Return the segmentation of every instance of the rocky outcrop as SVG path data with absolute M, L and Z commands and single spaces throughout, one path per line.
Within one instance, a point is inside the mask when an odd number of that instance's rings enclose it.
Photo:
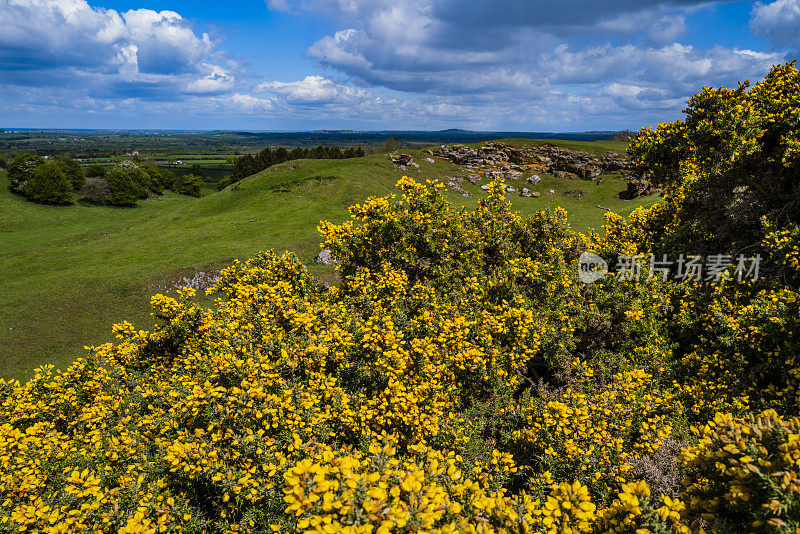
M 620 199 L 629 200 L 642 196 L 646 196 L 657 193 L 661 190 L 651 183 L 649 174 L 639 176 L 630 176 L 628 180 L 627 189 L 618 195 Z
M 396 153 L 389 153 L 388 156 L 392 162 L 396 165 L 408 166 L 413 160 L 412 156 L 408 154 L 401 154 L 394 152 Z
M 626 157 L 617 153 L 594 154 L 548 144 L 526 147 L 514 147 L 498 141 L 492 141 L 476 149 L 459 144 L 443 145 L 437 148 L 426 150 L 426 154 L 438 157 L 464 167 L 468 174 L 466 179 L 477 186 L 482 180 L 517 180 L 523 178 L 524 173 L 537 173 L 525 179 L 526 184 L 536 185 L 542 182 L 539 174 L 547 173 L 559 178 L 591 180 L 601 184 L 606 173 L 618 173 L 628 178 L 628 189 L 618 195 L 623 199 L 629 199 L 658 192 L 646 176 L 635 176 L 632 165 Z M 392 161 L 399 165 L 414 165 L 409 155 L 391 153 Z M 455 186 L 450 188 L 461 193 L 463 189 L 458 182 L 452 182 Z M 572 190 L 578 199 L 586 193 L 576 193 L 581 190 Z M 551 195 L 555 192 L 551 190 L 546 193 Z M 481 186 L 485 191 L 488 187 Z
M 513 147 L 500 142 L 490 142 L 478 149 L 474 149 L 460 144 L 444 145 L 432 151 L 432 154 L 456 164 L 468 166 L 472 171 L 490 165 L 502 165 L 498 168 L 488 171 L 513 179 L 521 177 L 521 173 L 526 167 L 535 166 L 542 168 L 542 172 L 553 174 L 559 173 L 566 177 L 573 177 L 585 179 L 592 179 L 603 173 L 614 172 L 627 172 L 632 168 L 626 158 L 616 153 L 606 153 L 599 156 L 588 152 L 574 150 L 549 144 L 529 147 Z

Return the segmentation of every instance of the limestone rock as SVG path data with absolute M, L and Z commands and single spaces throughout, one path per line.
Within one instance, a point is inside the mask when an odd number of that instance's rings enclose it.
M 316 262 L 320 264 L 327 265 L 331 265 L 335 264 L 335 260 L 330 249 L 324 249 L 318 253 L 316 257 Z

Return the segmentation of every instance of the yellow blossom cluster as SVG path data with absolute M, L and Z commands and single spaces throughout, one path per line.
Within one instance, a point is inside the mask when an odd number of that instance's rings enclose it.
M 623 241 L 572 232 L 563 210 L 543 211 L 525 219 L 513 212 L 499 182 L 472 212 L 452 206 L 443 197 L 441 184 L 401 179 L 399 197 L 372 198 L 351 209 L 352 219 L 342 224 L 320 223 L 324 243 L 337 257 L 339 284 L 327 288 L 313 278 L 294 255 L 268 252 L 229 266 L 209 293 L 217 298 L 213 306 L 199 306 L 192 290 L 152 297 L 156 327 L 143 331 L 126 322 L 113 327 L 119 342 L 101 345 L 62 372 L 43 366 L 27 384 L 0 382 L 0 532 L 532 532 L 549 533 L 633 532 L 637 534 L 736 531 L 724 518 L 716 523 L 708 503 L 731 496 L 727 509 L 759 528 L 796 522 L 797 506 L 774 492 L 793 492 L 797 420 L 780 418 L 797 407 L 797 373 L 791 355 L 798 316 L 793 291 L 774 289 L 754 293 L 721 285 L 716 293 L 654 279 L 640 284 L 608 277 L 588 287 L 577 279 L 578 254 L 596 245 L 611 250 Z M 708 462 L 726 449 L 728 439 L 752 458 L 751 464 L 775 481 L 767 493 L 735 463 L 718 474 Z M 770 408 L 770 428 L 735 417 L 755 408 Z M 685 440 L 683 456 L 663 452 Z M 781 360 L 776 383 L 766 370 Z M 737 375 L 757 379 L 739 385 Z

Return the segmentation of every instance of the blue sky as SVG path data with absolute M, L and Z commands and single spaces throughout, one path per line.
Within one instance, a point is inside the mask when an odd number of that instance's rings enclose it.
M 740 80 L 758 81 L 773 66 L 795 58 L 800 47 L 800 0 L 749 1 L 559 0 L 220 0 L 212 2 L 177 0 L 0 0 L 0 127 L 308 130 L 313 129 L 424 129 L 462 128 L 480 130 L 569 131 L 633 129 L 679 118 L 687 98 L 705 84 L 734 86 Z

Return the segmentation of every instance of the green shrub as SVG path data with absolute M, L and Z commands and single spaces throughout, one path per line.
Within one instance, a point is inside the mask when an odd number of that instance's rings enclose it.
M 121 168 L 113 168 L 108 171 L 106 175 L 106 180 L 109 187 L 109 193 L 107 199 L 109 204 L 117 206 L 134 206 L 141 193 L 141 189 L 138 184 L 134 181 L 130 173 Z
M 73 191 L 71 183 L 69 179 L 58 162 L 48 162 L 39 165 L 35 168 L 30 178 L 25 184 L 24 195 L 31 200 L 42 203 L 55 204 L 69 204 L 73 203 Z
M 217 188 L 220 192 L 221 191 L 230 185 L 234 184 L 238 181 L 231 175 L 228 176 L 222 179 L 217 182 Z
M 62 170 L 71 182 L 74 191 L 79 191 L 83 186 L 86 180 L 86 179 L 83 169 L 78 162 L 73 159 L 66 156 L 58 156 L 54 161 L 60 166 Z
M 175 176 L 172 171 L 151 165 L 141 167 L 149 176 L 153 187 L 158 190 L 159 195 L 163 189 L 171 189 L 175 180 Z
M 172 190 L 177 193 L 196 197 L 200 197 L 200 192 L 204 183 L 201 178 L 192 174 L 184 174 L 186 175 L 178 176 L 174 181 Z

